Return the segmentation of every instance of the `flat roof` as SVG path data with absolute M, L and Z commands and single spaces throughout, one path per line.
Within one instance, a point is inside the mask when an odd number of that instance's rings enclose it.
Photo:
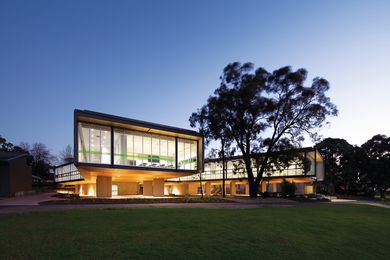
M 203 135 L 196 131 L 181 128 L 155 123 L 128 118 L 107 114 L 102 113 L 88 110 L 75 109 L 74 112 L 75 118 L 91 118 L 103 121 L 110 122 L 114 122 L 120 124 L 135 126 L 163 131 L 181 134 L 194 136 L 203 137 Z

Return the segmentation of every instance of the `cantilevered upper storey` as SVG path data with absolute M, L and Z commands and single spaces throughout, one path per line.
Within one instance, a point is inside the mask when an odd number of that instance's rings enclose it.
M 84 110 L 74 110 L 74 152 L 75 164 L 85 178 L 90 176 L 106 175 L 125 180 L 132 178 L 142 180 L 183 176 L 203 171 L 204 151 L 203 136 L 197 132 L 189 130 L 153 123 Z

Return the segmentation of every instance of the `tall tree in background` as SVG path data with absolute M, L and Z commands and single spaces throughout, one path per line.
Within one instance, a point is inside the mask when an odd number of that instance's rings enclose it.
M 308 72 L 302 68 L 292 72 L 291 67 L 283 67 L 271 73 L 262 68 L 254 70 L 253 63 L 232 63 L 224 68 L 220 86 L 208 100 L 214 100 L 219 112 L 218 123 L 219 128 L 231 142 L 235 142 L 243 158 L 250 188 L 250 197 L 257 197 L 261 180 L 265 171 L 269 167 L 271 155 L 276 151 L 299 145 L 304 139 L 305 134 L 315 137 L 315 131 L 325 123 L 327 116 L 337 115 L 336 107 L 324 93 L 330 88 L 327 80 L 320 78 L 315 78 L 310 86 L 304 86 Z M 259 162 L 255 175 L 253 172 L 254 160 Z M 264 153 L 259 157 L 260 152 Z
M 226 195 L 225 182 L 226 178 L 227 166 L 227 160 L 226 158 L 234 153 L 234 149 L 231 149 L 232 139 L 228 135 L 228 133 L 222 124 L 223 124 L 224 120 L 221 120 L 224 116 L 223 104 L 217 103 L 221 101 L 214 97 L 210 97 L 205 105 L 200 109 L 196 112 L 192 114 L 189 120 L 192 127 L 197 127 L 200 133 L 204 134 L 205 140 L 205 144 L 207 145 L 214 141 L 219 142 L 219 149 L 214 149 L 213 151 L 218 157 L 222 159 L 222 196 L 225 197 Z
M 51 176 L 50 170 L 55 163 L 57 162 L 57 158 L 51 154 L 50 150 L 49 150 L 45 144 L 41 143 L 33 143 L 30 148 L 29 152 L 33 159 L 32 166 L 32 170 L 34 175 L 36 175 L 45 179 L 50 179 L 54 176 Z
M 61 151 L 60 152 L 60 159 L 62 163 L 69 163 L 74 162 L 74 158 L 72 146 L 68 145 Z
M 362 149 L 365 151 L 369 159 L 367 167 L 367 171 L 368 177 L 374 189 L 380 193 L 381 199 L 385 199 L 386 190 L 390 188 L 390 137 L 383 135 L 376 135 L 362 145 Z

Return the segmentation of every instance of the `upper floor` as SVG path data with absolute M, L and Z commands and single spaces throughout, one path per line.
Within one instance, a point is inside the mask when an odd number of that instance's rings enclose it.
M 203 136 L 195 131 L 142 121 L 115 116 L 84 110 L 74 110 L 74 156 L 76 165 L 85 167 L 90 166 L 140 170 L 144 169 L 150 171 L 172 171 L 193 173 L 203 171 L 204 151 L 204 145 Z

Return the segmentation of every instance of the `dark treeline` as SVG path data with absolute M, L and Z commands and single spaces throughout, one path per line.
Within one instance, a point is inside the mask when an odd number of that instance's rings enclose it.
M 384 199 L 386 190 L 390 188 L 390 137 L 383 135 L 376 135 L 360 146 L 353 146 L 343 139 L 333 138 L 327 138 L 320 142 L 317 147 L 325 161 L 325 181 L 319 187 L 319 191 L 328 194 L 343 194 L 356 195 L 373 196 L 378 192 L 383 200 Z

